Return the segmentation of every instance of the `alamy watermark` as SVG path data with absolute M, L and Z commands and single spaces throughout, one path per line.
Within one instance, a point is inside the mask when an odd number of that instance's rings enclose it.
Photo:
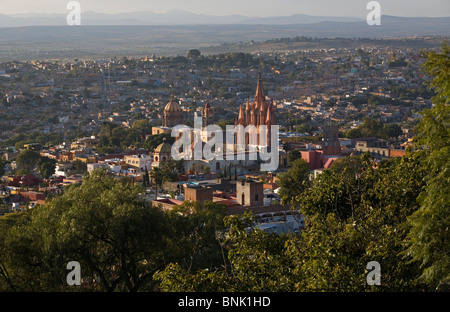
M 370 26 L 377 25 L 381 25 L 381 6 L 379 2 L 377 1 L 370 1 L 369 3 L 368 1 L 366 8 L 367 10 L 371 10 L 367 16 L 366 19 L 368 25 Z
M 66 20 L 68 25 L 71 26 L 77 25 L 81 25 L 81 4 L 77 1 L 71 1 L 67 4 L 66 8 L 67 10 L 71 10 L 68 14 Z
M 367 264 L 366 269 L 370 270 L 366 278 L 367 284 L 371 286 L 376 285 L 378 286 L 381 285 L 381 266 L 379 262 L 375 261 L 372 261 Z
M 261 160 L 261 171 L 274 171 L 278 169 L 279 163 L 279 125 L 261 125 L 257 126 L 253 125 L 244 126 L 240 125 L 235 126 L 231 125 L 226 126 L 224 143 L 224 132 L 220 126 L 216 125 L 210 125 L 203 128 L 201 117 L 194 117 L 194 129 L 184 125 L 178 125 L 172 128 L 171 136 L 176 138 L 176 142 L 172 145 L 171 154 L 172 158 L 176 160 L 206 160 L 210 161 L 215 160 Z M 192 148 L 192 142 L 194 142 L 194 148 Z
M 67 264 L 66 268 L 67 270 L 71 270 L 68 274 L 66 278 L 66 281 L 69 286 L 80 286 L 81 284 L 81 266 L 79 262 L 75 261 L 72 261 Z

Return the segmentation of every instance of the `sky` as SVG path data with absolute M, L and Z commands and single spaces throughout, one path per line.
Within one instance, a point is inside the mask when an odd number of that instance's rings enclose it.
M 152 11 L 156 13 L 163 13 L 173 10 L 183 10 L 191 12 L 212 15 L 228 15 L 237 14 L 254 17 L 281 16 L 287 16 L 295 14 L 303 14 L 325 16 L 341 16 L 365 18 L 369 11 L 366 7 L 369 0 L 77 0 L 81 5 L 82 12 L 91 11 L 114 14 L 112 13 L 143 11 Z M 406 16 L 426 16 L 430 17 L 443 16 L 450 16 L 450 0 L 378 0 L 381 6 L 381 13 L 385 15 Z M 68 11 L 66 7 L 70 0 L 0 0 L 0 14 L 54 13 L 67 13 Z

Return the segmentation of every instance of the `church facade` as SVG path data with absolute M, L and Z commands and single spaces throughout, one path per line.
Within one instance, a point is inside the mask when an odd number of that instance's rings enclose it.
M 267 100 L 264 92 L 261 74 L 258 75 L 256 92 L 252 103 L 249 99 L 246 104 L 245 113 L 242 104 L 240 107 L 239 115 L 235 122 L 235 126 L 242 126 L 246 128 L 253 125 L 256 129 L 256 145 L 265 145 L 270 146 L 271 144 L 270 140 L 271 136 L 271 126 L 276 124 L 276 119 L 273 100 Z M 243 136 L 237 133 L 236 144 L 252 144 L 249 133 L 247 133 Z M 260 133 L 260 126 L 267 126 L 267 133 Z M 245 142 L 242 142 L 242 136 L 245 138 Z

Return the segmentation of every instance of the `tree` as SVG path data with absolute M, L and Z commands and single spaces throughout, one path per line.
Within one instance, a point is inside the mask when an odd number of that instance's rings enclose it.
M 151 135 L 143 144 L 143 148 L 145 148 L 151 151 L 152 151 L 158 147 L 158 146 L 164 142 L 164 139 L 166 139 L 166 142 L 170 144 L 173 144 L 174 142 L 174 138 L 169 134 L 159 134 L 155 135 Z
M 46 284 L 48 275 L 43 274 L 39 274 L 40 279 L 36 280 L 35 276 L 29 273 L 42 273 L 42 265 L 44 265 L 45 257 L 41 258 L 41 255 L 38 250 L 41 245 L 36 236 L 31 234 L 28 230 L 28 226 L 31 220 L 30 213 L 7 214 L 0 218 L 0 250 L 2 251 L 0 254 L 0 291 L 26 291 L 34 290 L 39 291 L 39 287 L 43 284 Z M 30 270 L 30 266 L 34 266 L 34 270 Z M 21 247 L 21 252 L 18 251 Z
M 336 161 L 331 168 L 326 170 L 298 196 L 292 198 L 293 206 L 299 208 L 306 222 L 301 234 L 282 235 L 270 234 L 255 227 L 253 215 L 231 216 L 226 218 L 227 238 L 225 245 L 228 252 L 229 266 L 209 270 L 187 271 L 182 266 L 173 263 L 157 274 L 161 282 L 161 288 L 165 291 L 378 291 L 396 291 L 423 290 L 423 284 L 415 280 L 420 274 L 420 267 L 403 254 L 406 247 L 404 243 L 408 230 L 404 225 L 408 216 L 418 208 L 417 196 L 424 186 L 423 178 L 424 172 L 420 167 L 420 155 L 409 153 L 406 157 L 377 164 L 367 155 Z M 382 286 L 369 286 L 366 281 L 366 264 L 377 260 L 382 266 Z
M 3 176 L 5 173 L 5 167 L 8 162 L 3 158 L 0 158 L 0 176 Z
M 301 133 L 312 133 L 310 132 L 314 130 L 314 128 L 306 123 L 303 123 L 295 126 L 295 131 Z
M 159 209 L 151 206 L 141 197 L 142 189 L 126 180 L 118 180 L 103 170 L 95 170 L 87 177 L 81 186 L 71 186 L 64 195 L 52 199 L 44 206 L 37 206 L 31 211 L 17 216 L 0 219 L 0 232 L 5 235 L 0 238 L 1 254 L 0 285 L 3 289 L 29 291 L 70 291 L 66 281 L 66 266 L 69 261 L 78 261 L 82 267 L 83 289 L 90 291 L 154 291 L 157 286 L 152 277 L 155 272 L 163 268 L 167 227 L 167 216 Z
M 69 169 L 69 174 L 85 174 L 87 171 L 87 164 L 84 162 L 80 160 L 76 160 L 72 162 L 72 168 Z
M 40 160 L 41 156 L 40 156 L 39 152 L 32 150 L 27 149 L 22 151 L 19 155 L 16 160 L 18 170 L 18 174 L 26 175 L 30 175 L 33 171 Z
M 383 138 L 387 139 L 388 138 L 386 132 L 382 130 L 388 130 L 388 128 L 384 129 L 383 124 L 379 121 L 372 118 L 366 117 L 363 118 L 363 123 L 357 128 L 352 129 L 348 131 L 346 135 L 350 138 L 371 137 Z
M 449 169 L 450 165 L 450 108 L 449 104 L 450 92 L 450 46 L 444 43 L 439 53 L 431 52 L 427 55 L 427 60 L 424 65 L 427 72 L 433 79 L 428 83 L 438 94 L 432 99 L 436 105 L 433 109 L 425 111 L 421 120 L 416 129 L 417 134 L 414 140 L 419 153 L 424 155 L 422 165 L 427 173 L 425 179 L 427 186 L 419 196 L 420 209 L 409 218 L 410 232 L 408 236 L 409 246 L 407 253 L 424 268 L 419 280 L 426 282 L 432 289 L 448 291 L 450 287 L 450 239 L 449 235 L 450 223 L 449 209 L 450 197 Z
M 294 161 L 291 168 L 285 173 L 281 174 L 279 178 L 279 182 L 281 189 L 280 193 L 279 193 L 283 203 L 287 203 L 292 204 L 296 203 L 298 199 L 297 197 L 301 195 L 305 189 L 309 188 L 309 181 L 310 167 L 308 163 L 303 159 L 299 158 Z
M 298 277 L 290 273 L 293 268 L 292 263 L 285 247 L 291 237 L 284 235 L 280 236 L 275 234 L 270 234 L 255 227 L 252 214 L 241 216 L 230 216 L 225 219 L 225 224 L 229 229 L 227 243 L 229 249 L 228 256 L 231 265 L 230 272 L 225 276 L 228 281 L 228 287 L 227 291 L 250 292 L 283 292 L 292 291 L 296 282 Z
M 411 258 L 404 255 L 405 247 L 404 243 L 407 233 L 404 225 L 408 217 L 418 208 L 417 197 L 424 185 L 419 157 L 414 154 L 409 154 L 403 158 L 375 164 L 367 153 L 360 158 L 350 158 L 335 162 L 331 168 L 326 170 L 315 180 L 312 188 L 299 201 L 300 210 L 305 219 L 305 226 L 301 240 L 294 245 L 296 249 L 295 255 L 299 274 L 303 272 L 306 281 L 299 290 L 357 291 L 371 289 L 365 282 L 365 274 L 360 265 L 377 260 L 383 267 L 383 281 L 381 287 L 372 290 L 421 290 L 423 286 L 415 281 L 420 272 L 418 265 L 410 262 Z
M 448 42 L 442 42 L 441 48 L 439 52 L 430 51 L 426 56 L 427 60 L 424 66 L 427 73 L 432 79 L 428 83 L 431 88 L 437 93 L 433 98 L 434 103 L 441 103 L 446 104 L 450 103 L 450 89 L 449 85 L 450 75 L 448 71 L 450 67 L 449 63 L 450 53 L 450 46 Z
M 187 54 L 187 58 L 197 59 L 198 58 L 201 56 L 201 52 L 197 49 L 192 49 L 190 50 L 189 50 Z
M 161 169 L 163 176 L 163 182 L 174 182 L 178 181 L 178 179 L 179 175 L 183 173 L 184 169 L 184 162 L 183 160 L 179 160 L 177 161 L 171 158 L 169 158 L 166 162 L 162 162 L 161 165 Z
M 87 175 L 81 185 L 72 185 L 66 188 L 65 194 L 47 201 L 47 206 L 38 206 L 25 212 L 5 215 L 0 220 L 0 291 L 156 291 L 161 289 L 160 282 L 152 277 L 158 272 L 164 271 L 167 264 L 180 264 L 180 269 L 194 271 L 226 265 L 227 250 L 224 245 L 224 222 L 225 210 L 223 205 L 211 202 L 186 202 L 169 212 L 151 206 L 144 198 L 142 188 L 127 179 L 117 179 L 105 170 L 99 169 Z M 78 261 L 82 269 L 82 288 L 73 288 L 68 286 L 66 280 L 67 271 L 66 266 L 69 261 Z
M 143 183 L 142 181 L 143 187 L 147 188 L 146 187 L 150 186 L 150 177 L 149 172 L 147 166 L 145 166 L 145 172 L 143 178 Z
M 358 128 L 353 128 L 355 129 L 351 129 L 347 131 L 346 136 L 347 137 L 352 139 L 356 138 L 360 138 L 363 137 L 363 136 L 360 129 Z
M 383 125 L 380 121 L 370 118 L 366 117 L 364 118 L 363 119 L 363 124 L 359 127 L 361 131 L 363 137 L 382 137 L 383 135 L 381 131 L 383 127 Z
M 117 127 L 121 127 L 119 125 L 108 122 L 103 122 L 100 128 L 98 135 L 100 137 L 104 137 L 108 138 L 112 136 L 112 130 Z
M 292 145 L 288 142 L 283 142 L 283 150 L 287 153 L 293 150 L 293 149 Z
M 289 272 L 292 268 L 283 249 L 288 237 L 280 237 L 274 234 L 269 234 L 261 230 L 252 227 L 253 219 L 251 215 L 246 214 L 242 216 L 232 216 L 224 218 L 225 225 L 228 229 L 226 239 L 222 243 L 225 249 L 229 249 L 227 254 L 223 253 L 224 265 L 219 269 L 201 268 L 195 271 L 188 270 L 178 263 L 169 264 L 166 269 L 155 274 L 155 278 L 161 281 L 161 287 L 162 291 L 218 292 L 224 291 L 233 292 L 256 292 L 279 291 L 292 291 L 295 277 Z
M 152 129 L 148 120 L 146 119 L 141 119 L 133 122 L 132 128 L 135 129 L 143 135 L 150 134 Z
M 159 167 L 153 167 L 151 171 L 150 172 L 150 176 L 153 180 L 155 187 L 155 199 L 157 199 L 158 193 L 158 188 L 161 188 L 164 181 L 164 175 L 162 171 Z
M 301 154 L 300 152 L 295 150 L 292 150 L 287 152 L 287 156 L 288 164 L 292 164 L 295 160 L 300 159 L 301 159 Z
M 168 213 L 171 224 L 172 237 L 176 237 L 179 239 L 173 240 L 173 246 L 170 246 L 171 251 L 176 254 L 172 257 L 179 260 L 178 263 L 188 272 L 195 271 L 199 269 L 219 267 L 224 264 L 224 255 L 225 251 L 220 243 L 219 235 L 225 228 L 224 222 L 225 212 L 225 206 L 221 204 L 206 201 L 202 203 L 197 201 L 184 201 L 182 204 L 176 207 Z
M 153 167 L 150 172 L 150 176 L 153 180 L 155 186 L 156 198 L 158 193 L 158 188 L 161 188 L 164 182 L 173 182 L 178 181 L 178 176 L 184 172 L 184 161 L 180 160 L 176 161 L 171 158 L 165 162 L 161 162 L 159 167 Z
M 41 156 L 37 165 L 38 171 L 41 177 L 47 179 L 56 173 L 55 172 L 56 160 Z
M 401 135 L 403 134 L 403 132 L 399 124 L 385 124 L 382 131 L 384 135 L 384 137 L 389 138 L 396 138 Z

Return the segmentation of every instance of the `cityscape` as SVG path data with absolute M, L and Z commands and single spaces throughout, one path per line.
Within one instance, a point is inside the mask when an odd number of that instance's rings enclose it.
M 327 37 L 299 32 L 294 37 L 260 38 L 248 41 L 200 42 L 198 38 L 172 47 L 179 35 L 165 35 L 157 45 L 130 52 L 132 44 L 106 46 L 109 39 L 100 40 L 97 48 L 81 41 L 76 55 L 56 45 L 44 55 L 31 43 L 0 47 L 0 292 L 142 292 L 199 293 L 237 292 L 254 293 L 291 292 L 445 292 L 449 290 L 449 109 L 450 35 L 439 28 L 419 36 Z M 237 301 L 223 297 L 222 306 L 270 307 L 271 296 Z M 215 308 L 218 302 L 181 296 L 172 306 Z M 34 30 L 32 26 L 5 26 L 5 31 Z M 236 36 L 252 36 L 252 28 L 242 28 Z M 52 32 L 59 29 L 107 26 L 52 26 Z M 334 24 L 356 23 L 355 19 L 327 21 Z M 440 17 L 438 23 L 449 23 L 449 18 Z M 383 28 L 383 16 L 380 25 L 365 26 Z M 253 23 L 268 22 L 268 17 Z

